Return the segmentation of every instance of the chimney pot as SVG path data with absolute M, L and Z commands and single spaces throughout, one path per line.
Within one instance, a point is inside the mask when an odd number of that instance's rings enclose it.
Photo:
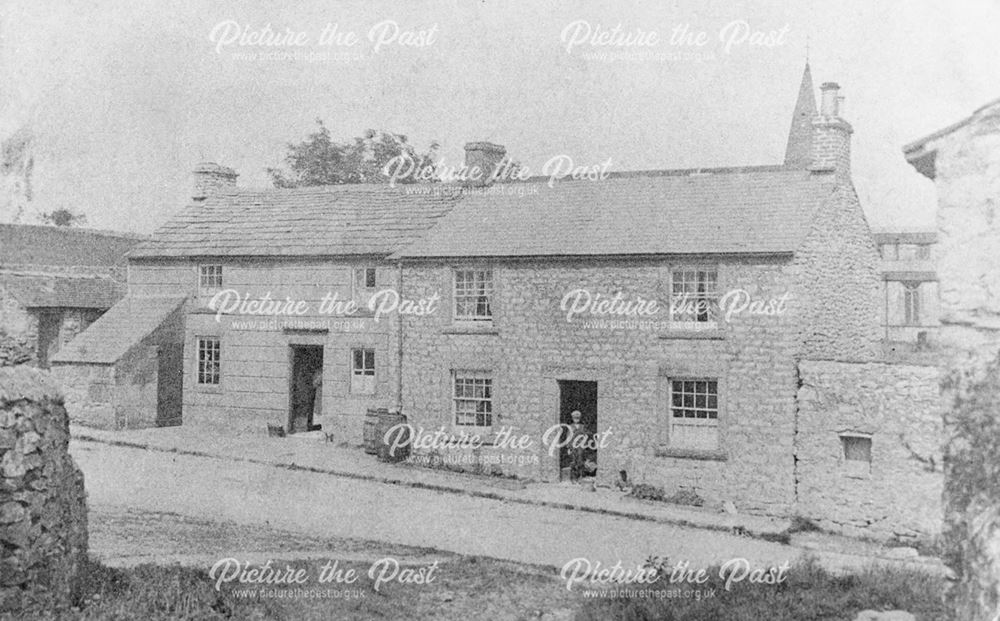
M 192 199 L 201 201 L 221 190 L 236 187 L 236 180 L 239 175 L 231 168 L 223 166 L 213 162 L 198 163 L 193 172 L 193 186 Z
M 493 176 L 496 170 L 503 162 L 506 155 L 506 150 L 504 146 L 484 141 L 466 143 L 464 147 L 465 151 L 465 164 L 471 178 L 474 173 L 478 177 L 467 180 L 470 185 L 483 186 L 488 185 L 493 182 Z
M 827 117 L 839 117 L 839 103 L 842 98 L 839 95 L 839 84 L 832 82 L 826 82 L 821 87 L 822 94 L 821 105 L 821 115 Z

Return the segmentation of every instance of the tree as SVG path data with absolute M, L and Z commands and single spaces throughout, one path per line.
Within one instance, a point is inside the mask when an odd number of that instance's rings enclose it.
M 39 218 L 42 223 L 61 227 L 82 226 L 87 223 L 87 218 L 85 214 L 76 214 L 65 208 L 61 208 L 50 212 L 42 213 Z
M 388 183 L 390 178 L 385 172 L 386 164 L 401 156 L 410 158 L 414 165 L 414 170 L 421 170 L 433 166 L 433 161 L 439 147 L 438 143 L 432 142 L 426 152 L 420 153 L 409 143 L 405 135 L 370 129 L 361 137 L 354 138 L 352 142 L 340 143 L 333 140 L 329 130 L 320 119 L 316 119 L 318 129 L 300 143 L 288 143 L 285 161 L 289 170 L 266 168 L 276 188 L 286 188 L 307 186 L 367 183 Z M 436 175 L 418 178 L 416 173 L 395 179 L 397 183 L 413 183 L 417 181 L 437 181 Z

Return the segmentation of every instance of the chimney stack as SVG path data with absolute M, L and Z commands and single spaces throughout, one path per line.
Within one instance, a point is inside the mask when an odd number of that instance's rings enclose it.
M 821 103 L 821 115 L 825 117 L 839 117 L 839 84 L 832 82 L 827 82 L 821 85 L 822 96 Z
M 833 82 L 826 82 L 821 87 L 822 94 L 819 115 L 812 121 L 813 137 L 811 170 L 832 170 L 839 174 L 850 175 L 850 137 L 853 132 L 852 126 L 840 116 L 841 103 L 844 98 L 840 96 L 839 85 Z
M 193 187 L 192 198 L 197 201 L 201 201 L 222 190 L 235 188 L 238 175 L 232 168 L 222 166 L 213 162 L 204 162 L 197 165 L 193 172 Z
M 468 185 L 479 186 L 489 185 L 494 181 L 492 177 L 497 169 L 503 162 L 506 155 L 506 150 L 504 146 L 484 141 L 482 142 L 471 142 L 465 144 L 465 163 L 469 176 Z

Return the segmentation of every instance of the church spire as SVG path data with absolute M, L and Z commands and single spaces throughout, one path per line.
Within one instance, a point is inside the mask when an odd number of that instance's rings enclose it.
M 798 96 L 793 115 L 786 150 L 784 163 L 786 166 L 805 167 L 809 166 L 811 162 L 813 135 L 812 120 L 817 114 L 817 110 L 810 67 L 807 60 L 803 73 Z

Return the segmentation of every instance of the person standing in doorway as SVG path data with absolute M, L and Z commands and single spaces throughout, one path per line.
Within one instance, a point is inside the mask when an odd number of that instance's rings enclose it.
M 568 450 L 570 458 L 570 480 L 576 482 L 583 476 L 585 467 L 584 452 L 584 448 L 586 445 L 586 440 L 589 435 L 581 422 L 582 415 L 579 410 L 575 410 L 570 414 L 572 422 L 569 427 L 569 437 Z

